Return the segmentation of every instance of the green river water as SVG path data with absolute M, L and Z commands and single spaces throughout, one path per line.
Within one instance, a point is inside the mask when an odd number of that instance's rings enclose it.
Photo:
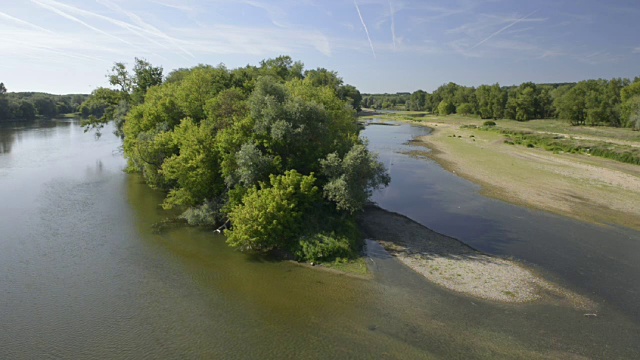
M 639 326 L 625 306 L 610 306 L 602 300 L 601 317 L 587 318 L 579 310 L 547 305 L 511 305 L 490 303 L 460 296 L 430 284 L 392 258 L 374 255 L 369 261 L 374 277 L 368 280 L 321 271 L 287 262 L 272 262 L 238 253 L 225 246 L 223 237 L 200 229 L 179 227 L 155 234 L 151 226 L 169 215 L 159 207 L 163 195 L 149 189 L 137 176 L 124 174 L 125 161 L 118 149 L 120 142 L 107 128 L 99 140 L 84 132 L 76 121 L 58 121 L 30 125 L 0 124 L 0 359 L 203 359 L 294 359 L 544 358 L 580 355 L 592 358 L 640 358 Z M 373 148 L 377 134 L 368 132 Z M 386 196 L 392 200 L 393 186 Z M 565 277 L 552 270 L 551 276 Z

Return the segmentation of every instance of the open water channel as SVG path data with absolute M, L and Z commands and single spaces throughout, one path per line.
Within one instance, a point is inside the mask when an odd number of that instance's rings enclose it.
M 120 141 L 107 128 L 99 140 L 84 132 L 76 121 L 58 121 L 39 124 L 0 124 L 0 359 L 68 358 L 129 359 L 160 358 L 298 358 L 302 359 L 351 358 L 566 358 L 570 353 L 596 358 L 637 358 L 640 354 L 638 310 L 638 264 L 639 234 L 624 229 L 600 228 L 482 198 L 475 186 L 444 171 L 434 163 L 400 154 L 406 141 L 425 130 L 408 126 L 369 126 L 363 133 L 391 170 L 392 186 L 376 194 L 374 199 L 383 207 L 406 215 L 438 231 L 454 236 L 483 251 L 517 257 L 534 265 L 549 276 L 600 303 L 598 318 L 586 317 L 579 310 L 549 305 L 511 305 L 491 303 L 461 296 L 431 284 L 391 258 L 374 259 L 372 280 L 339 275 L 284 262 L 269 262 L 233 251 L 224 244 L 224 237 L 194 228 L 175 228 L 156 234 L 151 226 L 169 215 L 158 206 L 163 195 L 149 189 L 137 176 L 124 174 L 125 161 L 119 151 Z

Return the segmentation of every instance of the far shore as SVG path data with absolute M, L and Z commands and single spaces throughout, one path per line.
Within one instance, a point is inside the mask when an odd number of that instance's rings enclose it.
M 427 126 L 433 129 L 431 135 L 416 138 L 411 144 L 418 145 L 410 155 L 429 158 L 437 162 L 445 169 L 482 186 L 482 193 L 487 196 L 539 210 L 547 211 L 579 220 L 602 225 L 616 225 L 640 230 L 640 166 L 603 158 L 578 154 L 555 153 L 540 149 L 506 144 L 502 135 L 495 132 L 463 127 L 463 125 L 481 125 L 483 120 L 453 116 L 444 117 L 430 116 L 422 121 L 409 123 L 421 126 Z M 500 121 L 497 125 L 516 128 L 528 125 L 512 121 Z M 615 142 L 616 138 L 602 137 L 599 140 Z M 392 116 L 382 118 L 389 121 L 397 120 Z M 568 136 L 575 135 L 567 131 Z
M 548 211 L 580 220 L 600 224 L 613 224 L 640 230 L 640 166 L 621 163 L 613 160 L 577 154 L 556 154 L 540 149 L 533 149 L 505 144 L 499 134 L 471 129 L 461 129 L 459 125 L 442 123 L 426 123 L 435 129 L 431 136 L 422 137 L 417 139 L 433 151 L 428 155 L 446 169 L 483 186 L 483 193 L 489 196 L 541 210 Z

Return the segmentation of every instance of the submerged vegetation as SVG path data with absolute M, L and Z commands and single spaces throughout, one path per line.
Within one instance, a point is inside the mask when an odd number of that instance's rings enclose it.
M 99 129 L 107 122 L 115 120 L 118 134 L 124 139 L 124 151 L 130 172 L 140 172 L 150 186 L 167 192 L 162 207 L 183 209 L 182 218 L 191 224 L 224 228 L 230 246 L 246 251 L 261 253 L 277 252 L 307 261 L 328 261 L 355 257 L 361 242 L 354 215 L 360 212 L 374 189 L 388 184 L 389 178 L 383 166 L 358 136 L 359 129 L 354 112 L 359 106 L 359 93 L 353 86 L 345 85 L 336 73 L 322 69 L 304 71 L 301 63 L 283 56 L 261 62 L 260 66 L 251 66 L 230 70 L 221 65 L 216 67 L 205 65 L 173 71 L 164 79 L 160 69 L 138 58 L 131 74 L 123 64 L 116 64 L 109 79 L 115 89 L 102 88 L 95 90 L 85 107 L 94 109 L 85 124 L 87 129 Z

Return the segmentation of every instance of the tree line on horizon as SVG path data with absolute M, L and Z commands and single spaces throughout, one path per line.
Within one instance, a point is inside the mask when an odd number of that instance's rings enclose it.
M 518 86 L 501 87 L 499 84 L 470 87 L 459 85 L 452 82 L 442 85 L 432 93 L 419 90 L 412 93 L 382 94 L 363 94 L 362 107 L 377 109 L 398 109 L 414 111 L 424 111 L 442 115 L 457 114 L 478 116 L 484 119 L 510 119 L 520 121 L 555 118 L 568 121 L 573 125 L 628 127 L 640 129 L 640 78 L 636 76 L 634 80 L 619 78 L 608 80 L 587 80 L 576 83 L 540 84 L 525 82 Z
M 8 92 L 4 83 L 0 83 L 0 121 L 9 121 L 34 120 L 38 118 L 50 119 L 61 115 L 75 113 L 80 109 L 81 105 L 90 96 L 81 94 L 57 95 L 39 92 Z

